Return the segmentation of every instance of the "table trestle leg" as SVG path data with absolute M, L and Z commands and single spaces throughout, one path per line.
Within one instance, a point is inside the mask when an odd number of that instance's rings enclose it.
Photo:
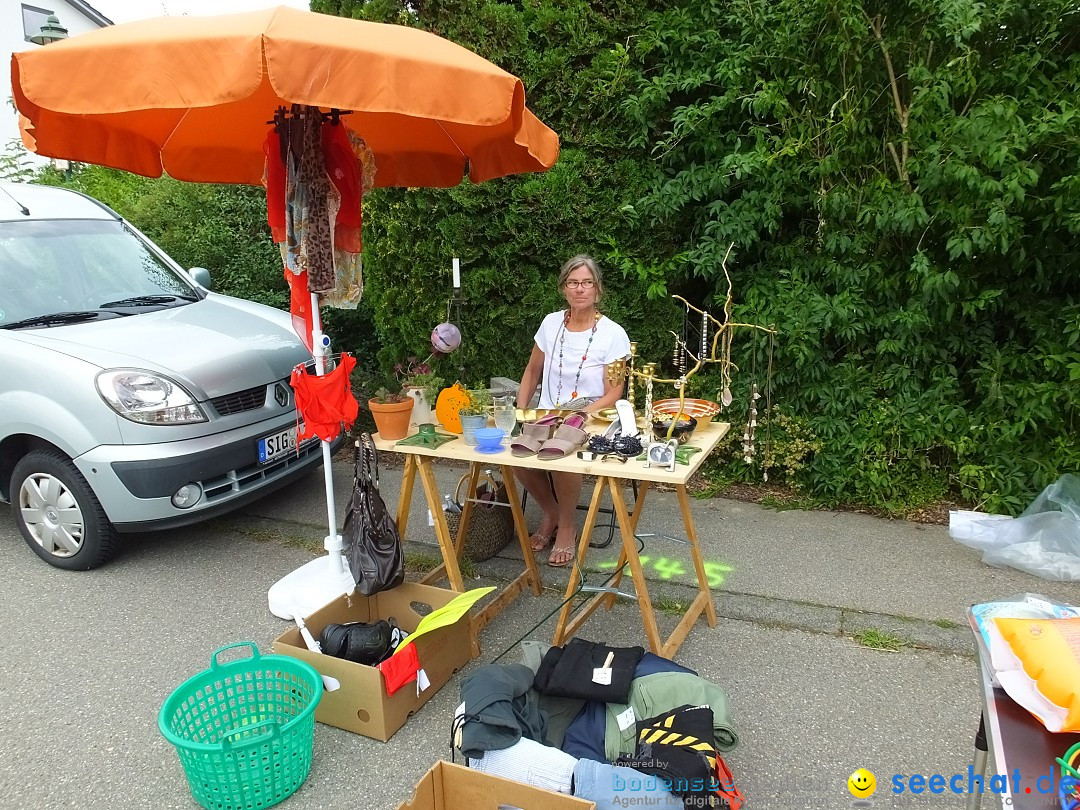
M 623 552 L 629 565 L 650 650 L 659 655 L 664 655 L 655 615 L 648 592 L 647 584 L 638 553 L 634 525 L 631 520 L 620 484 L 616 479 L 609 479 L 609 485 L 616 516 L 619 523 L 623 542 Z
M 509 466 L 501 466 L 501 474 L 514 520 L 515 528 L 525 563 L 530 585 L 534 594 L 539 596 L 542 592 L 542 578 L 529 539 L 527 524 L 521 504 L 513 469 Z
M 406 455 L 402 484 L 399 496 L 396 520 L 400 538 L 405 538 L 411 506 L 411 502 L 416 474 L 417 463 L 414 455 Z
M 572 597 L 576 590 L 581 579 L 589 544 L 589 538 L 596 521 L 603 493 L 605 477 L 597 477 L 583 529 L 580 536 L 575 560 L 571 567 L 570 578 L 565 592 L 564 601 L 555 630 L 553 645 L 560 646 L 569 638 L 574 635 L 577 629 L 597 607 L 599 600 L 607 594 L 599 594 L 585 604 L 571 622 L 570 617 L 574 610 Z
M 709 627 L 717 627 L 717 617 L 710 587 L 701 551 L 701 547 L 695 525 L 692 517 L 688 493 L 684 484 L 676 487 L 687 536 L 691 547 L 691 554 L 698 581 L 699 591 L 699 597 L 704 598 L 706 615 Z
M 638 551 L 637 529 L 649 487 L 647 482 L 642 482 L 632 514 L 628 509 L 620 481 L 614 478 L 599 479 L 590 508 L 590 516 L 599 503 L 599 492 L 605 484 L 610 490 L 615 514 L 623 541 L 612 582 L 577 611 L 571 620 L 572 605 L 568 602 L 563 607 L 553 644 L 559 644 L 573 636 L 598 605 L 604 604 L 608 609 L 612 606 L 623 576 L 628 567 L 633 582 L 650 650 L 659 655 L 672 658 L 698 618 L 704 613 L 710 626 L 715 628 L 717 619 L 696 529 L 692 518 L 688 493 L 684 485 L 675 486 L 678 497 L 698 585 L 698 591 L 679 622 L 666 641 L 662 641 Z M 567 591 L 567 600 L 574 593 L 580 578 L 579 570 L 572 571 Z M 578 565 L 583 567 L 587 544 L 578 549 Z
M 650 482 L 643 481 L 639 483 L 633 514 L 630 519 L 632 531 L 636 540 L 636 531 L 643 509 L 644 502 L 650 487 Z M 615 574 L 610 587 L 618 589 L 625 571 L 627 559 L 624 547 L 620 546 L 620 554 L 616 565 Z M 615 603 L 615 597 L 613 593 L 605 598 L 605 609 L 610 610 Z
M 421 482 L 432 514 L 436 533 L 443 559 L 443 566 L 429 573 L 423 581 L 429 584 L 437 581 L 444 575 L 448 580 L 452 589 L 460 593 L 465 590 L 462 578 L 454 541 L 441 506 L 441 499 L 430 459 L 417 457 Z
M 479 464 L 474 462 L 470 465 L 465 493 L 465 502 L 462 508 L 457 534 L 454 545 L 456 558 L 460 560 L 471 519 L 474 501 L 477 496 L 476 491 L 479 480 L 481 469 Z
M 474 630 L 477 634 L 522 593 L 527 586 L 531 586 L 534 594 L 538 595 L 543 591 L 539 570 L 529 542 L 529 537 L 524 514 L 518 494 L 512 467 L 502 465 L 500 469 L 514 519 L 515 531 L 518 537 L 525 563 L 525 570 L 503 589 L 498 596 L 475 615 L 473 624 Z

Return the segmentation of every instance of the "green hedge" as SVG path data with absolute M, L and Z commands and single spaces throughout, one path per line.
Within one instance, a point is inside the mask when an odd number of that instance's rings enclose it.
M 383 190 L 365 202 L 365 298 L 359 310 L 326 315 L 336 346 L 357 351 L 365 381 L 387 382 L 395 362 L 426 354 L 429 330 L 446 317 L 452 256 L 462 259 L 464 346 L 435 369 L 467 383 L 522 371 L 540 317 L 561 303 L 553 282 L 563 259 L 584 250 L 608 268 L 605 310 L 640 342 L 643 356 L 666 363 L 682 314 L 667 296 L 675 292 L 718 313 L 726 288 L 720 262 L 730 246 L 737 319 L 777 327 L 772 419 L 759 419 L 758 454 L 750 469 L 737 459 L 741 424 L 716 474 L 758 480 L 763 466 L 820 502 L 866 504 L 898 512 L 947 495 L 1014 514 L 1060 473 L 1080 470 L 1080 277 L 1074 256 L 1080 222 L 1080 55 L 1080 16 L 1071 0 L 897 0 L 879 15 L 855 0 L 774 0 L 655 2 L 314 0 L 313 10 L 423 27 L 468 46 L 524 79 L 529 106 L 562 137 L 561 159 L 550 172 L 443 190 Z M 67 180 L 122 211 L 183 263 L 213 269 L 219 289 L 281 306 L 286 298 L 275 248 L 269 242 L 260 190 L 153 181 L 85 168 Z M 736 342 L 735 422 L 745 419 L 749 384 L 766 385 L 767 343 L 745 332 Z M 696 394 L 716 398 L 716 369 L 693 382 Z

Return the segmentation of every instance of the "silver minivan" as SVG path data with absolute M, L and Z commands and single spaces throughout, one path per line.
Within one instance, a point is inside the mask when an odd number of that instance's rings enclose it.
M 289 314 L 262 305 L 209 292 L 209 273 L 200 267 L 186 272 L 113 210 L 82 194 L 57 188 L 0 182 L 0 500 L 10 501 L 15 522 L 30 547 L 45 561 L 64 569 L 88 569 L 104 563 L 118 548 L 118 534 L 184 525 L 226 512 L 289 483 L 322 462 L 318 441 L 296 444 L 297 414 L 289 381 L 292 369 L 313 359 L 292 329 Z

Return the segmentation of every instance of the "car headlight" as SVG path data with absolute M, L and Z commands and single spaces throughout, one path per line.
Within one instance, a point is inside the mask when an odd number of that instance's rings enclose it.
M 206 415 L 192 396 L 177 383 L 157 373 L 135 369 L 121 369 L 100 372 L 97 376 L 96 382 L 100 395 L 120 416 L 135 422 L 153 424 L 187 424 L 207 421 Z

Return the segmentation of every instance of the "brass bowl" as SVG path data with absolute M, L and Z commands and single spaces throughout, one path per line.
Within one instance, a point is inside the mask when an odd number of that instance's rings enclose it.
M 684 401 L 683 414 L 705 422 L 709 421 L 720 412 L 720 405 L 712 401 L 702 399 L 686 398 Z M 653 402 L 653 409 L 654 418 L 670 417 L 679 411 L 679 399 L 673 398 Z
M 618 420 L 619 416 L 617 409 L 613 407 L 609 408 L 605 408 L 591 414 L 591 417 L 599 421 L 610 422 Z
M 518 423 L 532 422 L 550 414 L 554 414 L 564 418 L 575 411 L 564 409 L 524 408 L 518 408 L 515 412 Z

